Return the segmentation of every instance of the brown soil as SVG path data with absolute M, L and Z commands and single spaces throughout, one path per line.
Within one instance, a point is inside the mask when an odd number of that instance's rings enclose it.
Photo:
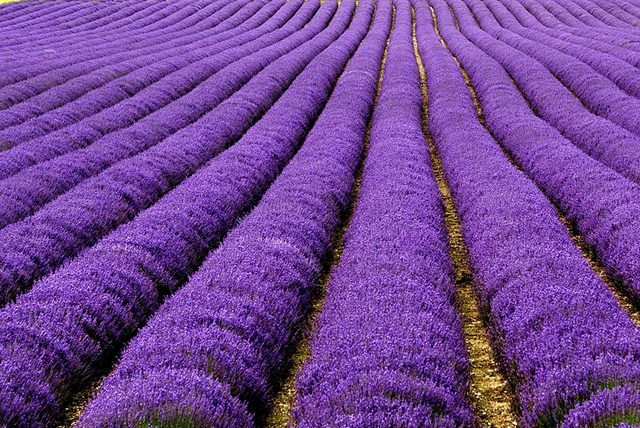
M 414 23 L 414 48 L 421 76 L 421 89 L 423 97 L 423 130 L 430 149 L 434 173 L 445 207 L 445 224 L 448 229 L 450 252 L 456 276 L 456 299 L 463 326 L 466 347 L 469 355 L 471 382 L 470 391 L 470 399 L 482 427 L 517 427 L 517 414 L 514 410 L 515 402 L 514 396 L 501 372 L 495 355 L 489 341 L 488 333 L 473 290 L 472 279 L 472 271 L 470 267 L 467 248 L 463 240 L 460 221 L 448 186 L 445 179 L 442 164 L 428 128 L 428 94 L 425 69 L 419 56 Z M 474 92 L 472 92 L 477 113 L 483 122 L 481 107 Z M 474 91 L 465 73 L 465 80 L 471 91 Z M 441 37 L 441 42 L 446 46 Z
M 369 147 L 371 119 L 365 134 L 364 154 L 356 172 L 356 179 L 351 202 L 342 225 L 334 238 L 334 248 L 329 261 L 329 266 L 323 274 L 319 281 L 318 294 L 313 301 L 308 320 L 306 332 L 297 343 L 291 358 L 291 363 L 274 397 L 272 410 L 267 417 L 264 425 L 269 428 L 282 428 L 295 425 L 291 414 L 298 396 L 294 385 L 296 377 L 307 360 L 311 357 L 310 342 L 315 322 L 322 309 L 327 286 L 331 277 L 331 273 L 339 264 L 343 250 L 343 240 L 355 209 L 361 187 L 364 164 Z M 377 85 L 375 106 L 380 93 L 387 55 L 387 50 L 391 34 L 391 30 L 383 56 Z M 392 29 L 394 19 L 392 18 Z
M 56 425 L 57 428 L 67 428 L 75 426 L 87 405 L 96 394 L 100 388 L 107 373 L 88 381 L 86 386 L 73 395 L 70 401 L 65 408 L 60 419 Z

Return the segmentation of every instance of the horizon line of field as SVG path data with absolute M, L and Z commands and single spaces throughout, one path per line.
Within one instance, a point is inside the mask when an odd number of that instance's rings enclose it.
M 609 287 L 612 293 L 616 297 L 621 307 L 630 315 L 637 327 L 640 318 L 640 314 L 637 303 L 631 302 L 628 296 L 622 291 L 618 290 L 619 285 L 611 279 L 595 256 L 593 251 L 585 242 L 578 232 L 574 230 L 558 207 L 557 208 L 559 217 L 576 243 L 576 246 L 582 250 L 583 255 L 591 267 L 602 279 Z M 482 115 L 482 109 L 468 77 L 462 66 L 458 63 L 468 85 L 473 99 L 479 111 L 479 120 L 484 126 Z M 446 199 L 445 193 L 448 193 L 448 186 L 441 172 L 434 171 L 434 175 L 438 176 L 444 184 L 445 188 L 441 188 L 442 196 Z M 445 202 L 446 207 L 445 212 L 454 217 L 457 217 L 455 208 L 450 200 Z M 459 242 L 458 232 L 449 230 L 449 236 L 450 242 Z M 513 159 L 507 154 L 505 149 L 501 147 L 515 168 L 520 169 Z M 463 248 L 451 258 L 460 258 L 464 252 L 464 243 Z M 425 140 L 429 141 L 428 130 L 425 130 Z M 433 152 L 433 147 L 431 147 L 434 159 L 438 159 L 438 154 Z M 460 228 L 460 227 L 459 222 L 451 227 Z M 442 43 L 446 48 L 446 43 L 441 38 Z M 464 268 L 456 268 L 457 273 Z M 352 203 L 357 204 L 355 196 Z M 465 284 L 470 284 L 471 280 L 467 280 Z M 454 59 L 458 62 L 453 54 L 449 52 Z M 434 21 L 434 25 L 437 30 L 437 25 Z M 461 299 L 467 299 L 468 302 L 469 296 Z M 418 55 L 417 61 L 421 61 Z M 483 325 L 481 329 L 487 329 Z M 425 79 L 423 75 L 421 80 Z M 344 230 L 339 233 L 343 234 Z M 358 195 L 356 190 L 355 195 Z M 0 0 L 2 2 L 6 0 Z

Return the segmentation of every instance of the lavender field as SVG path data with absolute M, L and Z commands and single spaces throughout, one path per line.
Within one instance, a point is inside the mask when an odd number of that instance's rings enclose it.
M 26 1 L 0 5 L 0 427 L 490 427 L 563 428 L 640 426 L 640 0 L 236 0 Z

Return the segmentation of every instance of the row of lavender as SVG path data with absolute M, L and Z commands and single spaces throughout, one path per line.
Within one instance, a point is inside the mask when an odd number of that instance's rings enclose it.
M 445 73 L 449 81 L 430 84 L 433 91 L 449 86 L 447 104 L 457 115 L 466 110 L 465 128 L 454 131 L 461 138 L 451 155 L 457 164 L 451 177 L 447 174 L 461 217 L 463 231 L 476 277 L 476 289 L 488 320 L 492 340 L 501 357 L 502 367 L 518 396 L 523 426 L 589 426 L 607 420 L 611 424 L 637 420 L 640 366 L 637 329 L 599 278 L 591 271 L 541 190 L 557 203 L 556 196 L 576 200 L 590 207 L 587 221 L 602 221 L 600 206 L 614 211 L 617 205 L 597 190 L 616 181 L 621 190 L 632 186 L 627 180 L 588 156 L 564 137 L 542 114 L 536 116 L 523 97 L 526 93 L 525 85 L 520 86 L 523 95 L 512 82 L 526 81 L 529 87 L 541 87 L 544 80 L 535 74 L 541 65 L 514 50 L 510 50 L 479 28 L 464 2 L 431 1 L 442 38 L 468 73 L 482 106 L 487 129 L 481 127 L 461 73 L 434 33 L 429 34 L 431 50 L 440 49 L 442 58 L 433 68 L 430 79 Z M 487 191 L 480 190 L 478 173 L 486 175 Z M 516 171 L 500 148 L 504 148 L 523 172 Z M 456 122 L 453 118 L 432 126 L 433 131 Z M 446 173 L 448 150 L 444 146 L 441 150 Z M 561 97 L 547 99 L 546 108 L 553 110 L 552 104 Z M 464 182 L 471 183 L 469 196 L 465 195 Z M 468 122 L 475 122 L 477 130 L 471 134 Z M 455 13 L 455 23 L 448 5 Z
M 416 35 L 427 74 L 429 98 L 429 124 L 460 218 L 474 273 L 475 288 L 503 369 L 516 395 L 523 426 L 625 426 L 640 422 L 640 365 L 637 328 L 581 254 L 543 192 L 563 209 L 605 262 L 612 275 L 620 278 L 637 299 L 633 242 L 611 233 L 625 227 L 629 237 L 636 217 L 617 210 L 619 201 L 639 201 L 629 162 L 639 155 L 634 154 L 637 85 L 637 70 L 630 67 L 610 70 L 610 58 L 573 46 L 557 44 L 557 52 L 538 44 L 514 44 L 536 60 L 512 50 L 499 52 L 501 39 L 512 40 L 514 31 L 505 24 L 491 32 L 493 17 L 480 2 L 448 2 L 461 21 L 462 34 L 445 3 L 434 0 L 430 11 L 426 3 L 415 2 Z M 402 265 L 381 262 L 401 248 L 410 252 L 415 234 L 389 249 L 383 243 L 403 234 L 397 228 L 412 217 L 384 193 L 377 196 L 385 202 L 383 210 L 402 213 L 402 220 L 378 215 L 367 218 L 374 230 L 362 229 L 360 217 L 376 210 L 368 206 L 367 171 L 375 170 L 377 160 L 373 136 L 377 126 L 374 120 L 371 152 L 365 170 L 362 194 L 345 245 L 345 255 L 329 287 L 326 308 L 317 325 L 311 360 L 299 378 L 299 408 L 295 414 L 301 426 L 342 425 L 465 426 L 474 424 L 465 411 L 465 395 L 455 397 L 455 360 L 445 352 L 456 349 L 455 316 L 446 325 L 454 330 L 444 351 L 439 343 L 446 335 L 434 320 L 421 323 L 403 311 L 403 280 L 395 276 L 398 269 L 425 265 L 401 254 Z M 486 115 L 487 130 L 481 124 L 459 68 L 442 45 L 430 16 L 432 11 L 443 17 L 442 32 L 470 74 Z M 586 105 L 567 111 L 561 103 L 575 102 L 564 96 L 550 101 L 540 81 L 554 85 L 556 98 L 572 88 Z M 396 163 L 403 156 L 397 152 L 383 165 L 393 171 L 393 177 L 378 177 L 375 187 L 383 191 L 385 181 L 405 182 Z M 533 112 L 505 71 L 540 100 Z M 463 36 L 480 33 L 487 53 L 495 52 L 500 65 Z M 417 291 L 439 306 L 437 315 L 447 319 L 446 308 L 427 288 Z M 424 332 L 425 324 L 436 336 L 421 336 L 421 347 L 412 348 L 414 329 Z M 430 307 L 412 294 L 414 309 L 429 317 Z M 408 320 L 410 324 L 397 336 L 385 328 L 388 318 L 396 329 Z M 572 113 L 592 119 L 593 127 L 581 122 L 570 124 Z M 428 371 L 438 379 L 433 383 L 418 380 L 422 370 Z M 436 244 L 430 242 L 431 266 L 437 266 Z M 430 280 L 411 284 L 437 284 L 442 275 L 431 273 Z M 412 111 L 407 92 L 397 89 L 406 102 L 404 113 Z M 506 149 L 528 176 L 514 166 L 501 149 Z M 486 4 L 496 16 L 500 6 L 487 0 Z M 457 364 L 464 381 L 466 361 Z M 395 121 L 396 128 L 406 135 L 401 119 Z M 394 223 L 375 228 L 381 218 Z M 502 21 L 516 25 L 503 10 Z M 483 34 L 466 5 L 486 30 Z M 387 130 L 386 137 L 395 144 L 393 131 Z M 411 197 L 396 188 L 407 204 Z M 614 220 L 602 214 L 618 211 Z M 374 243 L 376 252 L 369 254 L 366 248 Z M 421 187 L 413 182 L 411 196 Z M 435 356 L 421 354 L 433 349 Z M 401 3 L 396 16 L 402 19 Z M 383 273 L 370 279 L 371 272 Z
M 32 282 L 103 236 L 107 237 L 34 286 L 32 290 L 3 311 L 2 362 L 5 372 L 0 393 L 4 402 L 0 412 L 4 424 L 30 426 L 52 424 L 68 397 L 132 336 L 167 296 L 180 287 L 243 213 L 250 209 L 288 161 L 324 105 L 339 72 L 368 27 L 373 5 L 362 5 L 349 28 L 354 10 L 354 2 L 344 2 L 336 14 L 336 3 L 293 3 L 272 2 L 259 12 L 270 27 L 253 45 L 222 47 L 214 82 L 192 99 L 174 108 L 174 113 L 101 147 L 106 159 L 118 154 L 118 141 L 125 149 L 164 126 L 173 126 L 174 116 L 188 115 L 189 109 L 211 110 L 193 124 L 197 116 L 185 119 L 188 125 L 135 158 L 126 158 L 92 180 L 76 180 L 80 184 L 27 219 L 32 225 L 20 221 L 3 229 L 25 244 L 7 241 L 8 264 L 7 283 L 17 288 L 5 291 L 7 297 L 27 290 Z M 61 172 L 100 164 L 82 151 L 73 151 L 77 164 L 61 162 Z M 233 146 L 207 164 L 208 160 L 234 142 Z M 136 216 L 133 220 L 109 234 L 110 230 Z M 55 180 L 50 180 L 52 191 L 57 189 Z M 87 147 L 97 151 L 99 142 Z
M 523 426 L 617 426 L 640 421 L 640 332 L 577 249 L 550 201 L 563 211 L 628 294 L 640 302 L 638 183 L 640 85 L 637 26 L 640 7 L 626 0 L 484 0 L 415 0 L 342 2 L 234 0 L 199 3 L 40 3 L 5 6 L 1 33 L 10 40 L 0 51 L 0 184 L 0 305 L 0 412 L 0 423 L 12 426 L 50 426 L 62 414 L 68 399 L 124 349 L 119 361 L 78 422 L 79 426 L 250 426 L 262 423 L 306 322 L 324 266 L 355 193 L 358 166 L 365 159 L 361 184 L 340 263 L 331 276 L 324 305 L 311 340 L 311 358 L 298 375 L 294 419 L 299 426 L 474 426 L 479 424 L 470 394 L 469 364 L 459 317 L 441 199 L 429 156 L 439 156 L 458 212 L 474 275 L 474 288 Z M 423 106 L 418 63 L 425 68 L 429 106 Z M 420 124 L 426 118 L 436 150 L 430 153 Z M 459 66 L 464 67 L 475 90 L 470 94 Z M 484 115 L 479 120 L 471 95 L 477 95 Z M 383 75 L 375 110 L 377 76 Z M 414 34 L 420 56 L 413 55 Z

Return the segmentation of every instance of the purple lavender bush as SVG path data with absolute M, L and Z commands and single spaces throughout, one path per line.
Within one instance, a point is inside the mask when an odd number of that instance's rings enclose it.
M 391 18 L 390 3 L 379 3 L 371 29 L 340 78 L 327 105 L 300 150 L 252 211 L 227 237 L 220 248 L 211 255 L 183 289 L 167 301 L 126 350 L 118 366 L 80 421 L 80 426 L 96 426 L 143 423 L 154 420 L 172 423 L 186 417 L 211 425 L 220 424 L 232 409 L 245 415 L 235 423 L 240 426 L 253 425 L 268 406 L 271 387 L 284 368 L 291 344 L 299 333 L 297 329 L 306 316 L 310 298 L 331 245 L 333 233 L 339 226 L 355 182 L 354 175 L 363 150 L 366 125 L 373 103 L 376 80 Z M 359 30 L 326 51 L 327 59 L 353 53 L 368 27 L 368 20 L 373 8 L 373 2 L 360 2 L 354 30 Z M 215 397 L 216 409 L 200 408 L 201 397 Z
M 489 330 L 493 344 L 501 356 L 501 366 L 517 395 L 521 414 L 521 424 L 526 427 L 557 426 L 582 403 L 599 400 L 600 395 L 620 385 L 640 386 L 640 333 L 602 281 L 591 269 L 559 220 L 555 209 L 539 189 L 511 164 L 497 143 L 477 119 L 474 105 L 459 69 L 436 35 L 428 6 L 416 2 L 416 32 L 427 75 L 430 114 L 429 123 L 461 221 L 463 237 L 468 247 L 476 291 L 489 323 Z M 525 147 L 533 144 L 529 136 L 541 133 L 532 117 L 525 126 L 517 127 L 527 119 L 523 112 L 511 110 L 513 104 L 494 93 L 494 100 L 504 106 L 502 114 L 508 115 L 509 132 Z M 478 74 L 478 88 L 503 88 L 507 82 L 498 84 L 490 81 L 492 73 Z M 599 414 L 600 420 L 619 415 L 618 409 L 607 407 Z M 448 34 L 454 31 L 453 20 L 442 19 L 440 28 Z M 438 9 L 437 18 L 449 11 L 443 2 L 432 0 L 431 4 Z M 461 26 L 471 25 L 473 18 L 464 20 L 455 10 Z
M 371 143 L 365 166 L 361 190 L 354 215 L 345 238 L 345 245 L 339 267 L 332 273 L 323 310 L 316 325 L 311 347 L 311 358 L 296 382 L 298 398 L 295 416 L 298 427 L 339 426 L 362 427 L 385 426 L 475 426 L 475 421 L 467 395 L 469 387 L 469 370 L 459 317 L 454 306 L 454 285 L 440 194 L 432 173 L 429 152 L 421 127 L 422 102 L 418 69 L 413 50 L 411 3 L 399 0 L 396 4 L 395 23 L 389 47 L 380 96 L 371 127 Z
M 7 368 L 6 377 L 0 379 L 0 394 L 7 399 L 0 409 L 0 421 L 11 425 L 23 420 L 25 425 L 49 424 L 60 411 L 69 394 L 97 370 L 107 357 L 123 345 L 158 307 L 164 298 L 178 289 L 235 222 L 237 218 L 253 204 L 292 154 L 332 89 L 331 77 L 317 71 L 327 69 L 327 60 L 347 62 L 348 54 L 336 55 L 357 42 L 367 29 L 372 7 L 365 7 L 358 13 L 350 30 L 343 31 L 351 20 L 354 4 L 344 2 L 334 20 L 315 43 L 329 43 L 344 32 L 344 37 L 331 54 L 317 56 L 312 71 L 302 73 L 272 110 L 236 144 L 131 222 L 120 228 L 54 274 L 40 282 L 17 302 L 0 312 L 3 323 L 2 364 Z M 53 341 L 35 339 L 23 330 L 46 331 L 46 338 L 59 338 Z M 299 124 L 290 128 L 291 134 L 276 133 L 297 116 Z M 260 145 L 267 140 L 273 141 L 273 152 L 266 154 Z M 308 93 L 317 95 L 306 98 L 304 110 L 298 111 L 300 97 Z M 336 77 L 342 67 L 334 64 Z M 335 7 L 324 5 L 331 14 Z M 20 368 L 35 365 L 36 370 Z M 298 75 L 293 67 L 289 73 Z M 67 344 L 59 348 L 60 340 Z M 313 43 L 307 50 L 313 51 Z M 264 90 L 252 91 L 264 94 Z

